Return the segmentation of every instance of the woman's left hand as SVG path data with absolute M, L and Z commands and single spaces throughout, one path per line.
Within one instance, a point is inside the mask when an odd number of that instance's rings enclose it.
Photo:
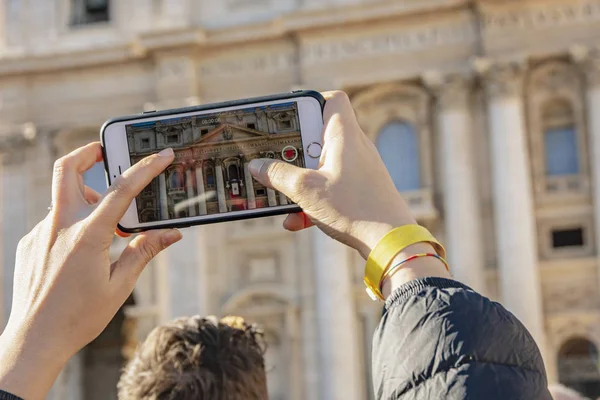
M 132 292 L 137 278 L 150 260 L 162 250 L 181 239 L 181 234 L 175 230 L 150 231 L 139 235 L 132 240 L 115 263 L 110 263 L 109 250 L 118 224 L 134 198 L 173 161 L 173 151 L 169 149 L 148 157 L 124 172 L 102 196 L 84 185 L 83 173 L 102 159 L 101 145 L 96 142 L 76 150 L 55 162 L 52 191 L 53 207 L 47 217 L 18 243 L 12 309 L 8 323 L 0 338 L 0 388 L 26 399 L 41 399 L 45 397 L 58 374 L 70 357 L 100 334 Z

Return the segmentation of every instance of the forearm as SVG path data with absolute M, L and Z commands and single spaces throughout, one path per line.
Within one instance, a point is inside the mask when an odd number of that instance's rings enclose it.
M 36 345 L 39 341 L 31 340 L 6 331 L 0 337 L 0 389 L 27 400 L 44 399 L 67 361 L 53 354 L 51 349 L 40 348 Z

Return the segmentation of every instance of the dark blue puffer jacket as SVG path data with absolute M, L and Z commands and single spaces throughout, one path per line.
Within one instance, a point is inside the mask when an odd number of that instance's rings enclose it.
M 427 278 L 409 282 L 398 289 L 388 298 L 382 319 L 373 339 L 373 375 L 376 398 L 409 400 L 418 399 L 483 399 L 487 400 L 552 399 L 548 390 L 544 365 L 538 347 L 529 333 L 516 317 L 499 304 L 480 295 L 461 283 L 452 280 L 437 278 Z

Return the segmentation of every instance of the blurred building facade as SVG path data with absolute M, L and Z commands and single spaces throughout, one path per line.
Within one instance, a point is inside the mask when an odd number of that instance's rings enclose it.
M 6 321 L 10 308 L 15 247 L 22 236 L 44 217 L 49 203 L 53 160 L 98 137 L 99 126 L 111 116 L 308 88 L 317 90 L 342 89 L 348 92 L 365 133 L 377 144 L 395 182 L 419 220 L 445 242 L 455 277 L 505 305 L 523 321 L 542 348 L 551 383 L 559 381 L 593 396 L 600 396 L 597 348 L 600 344 L 600 75 L 600 0 L 426 0 L 131 0 L 5 0 L 0 2 L 0 227 L 0 321 Z M 73 359 L 54 386 L 51 399 L 104 399 L 114 397 L 120 366 L 154 325 L 185 314 L 238 314 L 264 324 L 270 346 L 267 356 L 271 399 L 374 399 L 370 382 L 370 342 L 382 308 L 366 296 L 362 282 L 363 259 L 315 230 L 294 234 L 282 231 L 280 217 L 186 229 L 184 240 L 157 258 L 144 272 L 133 294 L 104 333 Z M 90 186 L 102 185 L 102 171 L 97 166 L 85 176 Z M 115 257 L 125 244 L 116 240 L 113 251 Z

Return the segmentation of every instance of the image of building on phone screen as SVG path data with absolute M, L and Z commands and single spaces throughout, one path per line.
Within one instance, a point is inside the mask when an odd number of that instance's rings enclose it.
M 173 164 L 147 186 L 137 198 L 137 209 L 140 222 L 150 222 L 292 204 L 286 196 L 262 185 L 252 178 L 248 170 L 248 163 L 255 158 L 274 158 L 304 168 L 304 160 L 297 106 L 295 101 L 283 104 L 247 108 L 232 111 L 131 124 L 126 129 L 132 165 L 149 155 L 171 146 L 176 153 Z

